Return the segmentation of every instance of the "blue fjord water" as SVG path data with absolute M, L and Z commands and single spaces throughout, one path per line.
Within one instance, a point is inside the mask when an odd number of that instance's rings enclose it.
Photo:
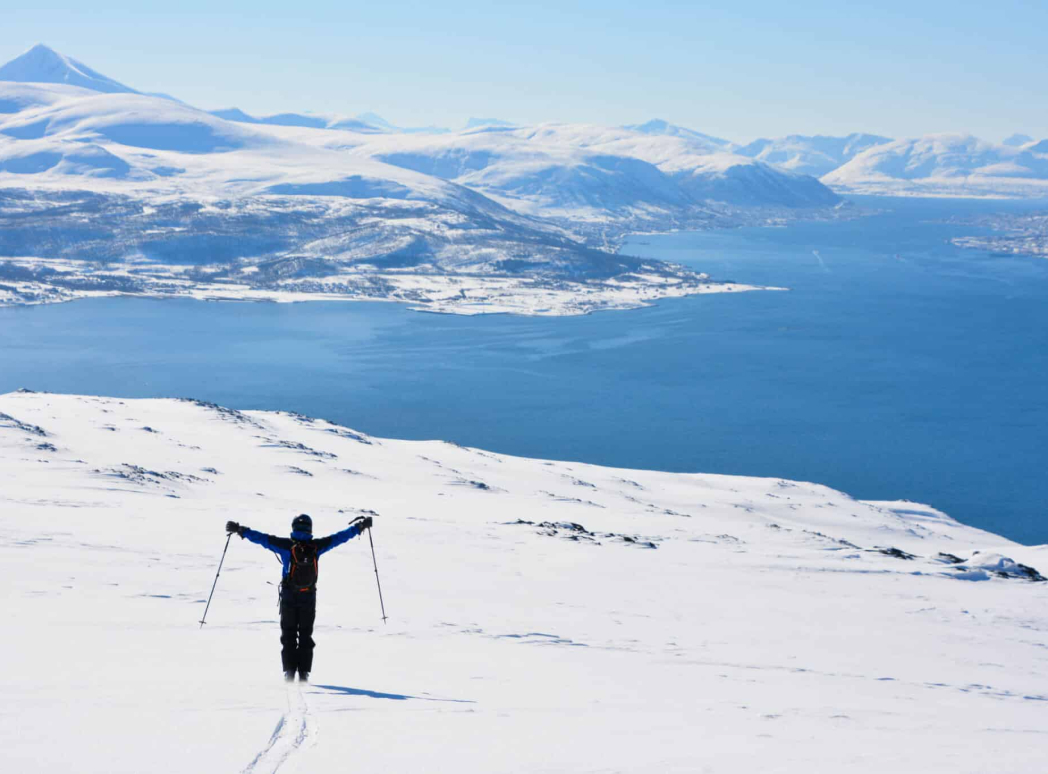
M 635 237 L 625 251 L 683 262 L 727 280 L 788 286 L 789 292 L 722 294 L 666 301 L 653 308 L 576 318 L 450 317 L 415 313 L 395 304 L 222 304 L 175 300 L 98 299 L 57 306 L 0 310 L 0 393 L 16 388 L 126 396 L 193 396 L 240 408 L 283 409 L 321 416 L 380 436 L 445 439 L 507 453 L 629 467 L 787 477 L 824 483 L 864 499 L 909 499 L 930 503 L 967 522 L 1028 543 L 1048 543 L 1048 390 L 1048 260 L 957 249 L 947 239 L 981 230 L 941 220 L 1019 205 L 945 201 L 862 199 L 882 213 L 849 222 Z

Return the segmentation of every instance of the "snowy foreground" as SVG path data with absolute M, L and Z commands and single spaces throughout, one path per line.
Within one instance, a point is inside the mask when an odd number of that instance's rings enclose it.
M 444 443 L 377 440 L 319 420 L 288 414 L 234 411 L 192 401 L 107 399 L 17 392 L 0 396 L 0 555 L 6 571 L 0 769 L 29 772 L 699 772 L 1043 772 L 1048 735 L 1048 584 L 1029 580 L 1048 566 L 1048 547 L 1026 547 L 958 523 L 930 507 L 903 502 L 861 502 L 822 486 L 771 479 L 647 472 L 506 457 Z M 281 682 L 275 587 L 280 568 L 269 553 L 233 537 L 205 628 L 198 625 L 231 518 L 261 530 L 284 534 L 294 514 L 312 513 L 319 535 L 336 531 L 365 510 L 376 511 L 374 538 L 390 622 L 382 624 L 367 540 L 354 541 L 322 558 L 313 684 L 289 689 Z

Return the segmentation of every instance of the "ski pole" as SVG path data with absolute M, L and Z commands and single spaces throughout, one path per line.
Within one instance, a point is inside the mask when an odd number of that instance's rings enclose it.
M 203 616 L 200 623 L 201 630 L 205 622 L 207 613 L 214 593 L 217 582 L 230 540 L 233 533 L 231 532 L 227 534 L 227 539 L 213 584 Z
M 377 569 L 377 561 L 375 557 L 375 552 L 370 527 L 368 528 L 369 538 L 369 542 L 371 546 L 371 550 L 373 555 L 373 560 L 377 583 L 383 622 L 386 623 L 387 617 L 385 613 L 378 570 Z

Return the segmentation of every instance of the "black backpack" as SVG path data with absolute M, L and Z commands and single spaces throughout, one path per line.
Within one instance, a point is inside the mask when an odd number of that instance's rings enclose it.
M 317 547 L 313 540 L 307 541 L 293 541 L 291 548 L 291 561 L 289 571 L 284 581 L 285 586 L 292 591 L 315 591 L 318 577 Z

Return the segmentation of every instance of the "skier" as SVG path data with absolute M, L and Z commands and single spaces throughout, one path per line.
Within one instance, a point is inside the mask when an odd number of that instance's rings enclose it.
M 373 524 L 371 516 L 355 520 L 346 530 L 315 540 L 312 535 L 312 521 L 310 515 L 302 514 L 293 519 L 289 539 L 259 532 L 232 521 L 227 522 L 226 530 L 272 551 L 282 560 L 283 569 L 279 599 L 283 670 L 286 682 L 293 681 L 297 672 L 301 682 L 307 682 L 311 669 L 315 644 L 312 638 L 316 608 L 316 587 L 319 556 L 359 535 Z

